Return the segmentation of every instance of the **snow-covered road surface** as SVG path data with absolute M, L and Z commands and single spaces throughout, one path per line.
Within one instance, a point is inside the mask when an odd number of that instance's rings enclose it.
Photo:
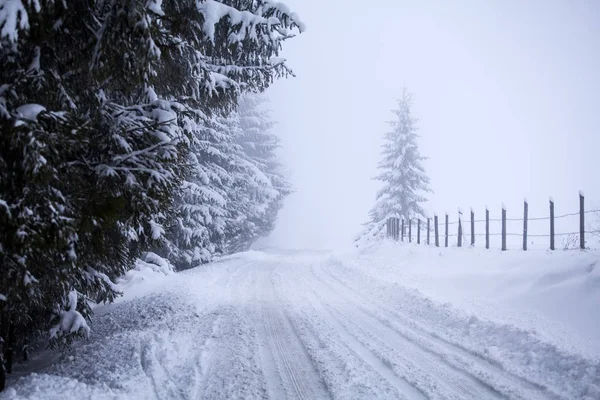
M 18 381 L 1 398 L 60 399 L 255 399 L 259 398 L 282 399 L 551 399 L 600 398 L 600 365 L 597 360 L 567 352 L 540 340 L 529 332 L 463 315 L 448 305 L 438 304 L 413 289 L 379 280 L 374 274 L 354 272 L 339 259 L 327 252 L 289 252 L 271 253 L 250 252 L 166 278 L 163 284 L 149 287 L 144 291 L 128 295 L 117 303 L 97 308 L 91 339 L 80 343 L 62 361 Z M 505 340 L 506 346 L 498 345 L 498 338 Z

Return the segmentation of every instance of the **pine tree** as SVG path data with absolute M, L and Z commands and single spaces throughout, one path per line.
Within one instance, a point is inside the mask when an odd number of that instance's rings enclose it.
M 402 95 L 398 100 L 398 107 L 393 112 L 396 118 L 388 123 L 392 129 L 384 135 L 384 143 L 382 147 L 382 159 L 377 167 L 382 171 L 375 179 L 381 181 L 383 185 L 376 195 L 376 203 L 370 212 L 370 220 L 367 226 L 365 235 L 370 237 L 379 235 L 383 232 L 387 219 L 391 217 L 408 218 L 422 217 L 424 213 L 422 203 L 426 201 L 425 194 L 431 191 L 429 187 L 429 179 L 423 166 L 425 158 L 421 156 L 418 147 L 417 121 L 412 115 L 412 95 L 404 89 Z
M 256 95 L 245 94 L 237 110 L 224 117 L 216 117 L 197 128 L 192 145 L 192 154 L 189 164 L 194 166 L 184 184 L 179 206 L 179 217 L 170 229 L 170 237 L 165 256 L 173 260 L 179 269 L 186 269 L 211 260 L 213 255 L 247 250 L 258 237 L 268 234 L 272 229 L 283 199 L 291 190 L 280 169 L 275 152 L 280 144 L 277 137 L 270 132 L 273 125 L 267 112 L 259 108 L 263 101 Z
M 173 203 L 192 167 L 188 163 L 197 135 L 201 136 L 211 113 L 225 113 L 233 109 L 242 90 L 263 90 L 276 78 L 291 73 L 277 56 L 283 42 L 303 28 L 295 16 L 281 5 L 266 1 L 217 1 L 175 0 L 138 2 L 126 0 L 77 2 L 13 0 L 0 6 L 0 227 L 0 337 L 13 349 L 47 333 L 65 312 L 78 311 L 87 319 L 91 312 L 88 301 L 73 300 L 111 301 L 118 294 L 111 280 L 121 274 L 143 250 L 163 245 L 168 224 L 176 214 Z M 74 335 L 55 334 L 55 344 L 69 343 Z
M 250 94 L 243 97 L 238 108 L 240 116 L 240 126 L 242 134 L 237 141 L 241 146 L 246 157 L 264 177 L 268 184 L 268 188 L 257 187 L 250 195 L 257 204 L 255 213 L 250 215 L 249 221 L 253 226 L 253 233 L 248 236 L 242 248 L 246 248 L 259 237 L 268 235 L 274 228 L 278 213 L 282 206 L 284 199 L 293 191 L 284 174 L 276 153 L 280 146 L 280 140 L 273 132 L 275 125 L 268 111 L 265 107 L 267 100 L 263 95 Z

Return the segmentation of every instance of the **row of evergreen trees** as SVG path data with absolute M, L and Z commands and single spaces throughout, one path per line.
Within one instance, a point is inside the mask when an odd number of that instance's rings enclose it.
M 272 132 L 273 124 L 264 106 L 265 98 L 255 95 L 244 95 L 240 100 L 238 108 L 226 116 L 217 117 L 194 129 L 196 133 L 191 143 L 191 150 L 186 161 L 188 169 L 175 201 L 176 217 L 167 225 L 157 227 L 163 240 L 156 252 L 167 258 L 180 270 L 190 268 L 211 260 L 213 255 L 247 250 L 254 241 L 272 230 L 283 199 L 292 191 L 280 168 L 275 152 L 279 146 L 279 139 Z
M 73 310 L 73 293 L 78 294 L 76 312 L 89 319 L 91 302 L 112 301 L 118 294 L 112 282 L 144 251 L 153 250 L 173 258 L 178 267 L 186 268 L 208 260 L 215 253 L 246 248 L 256 236 L 269 230 L 288 188 L 273 155 L 278 142 L 268 131 L 270 123 L 261 110 L 259 97 L 249 96 L 237 107 L 241 94 L 262 92 L 276 79 L 292 73 L 278 56 L 282 43 L 303 30 L 301 22 L 284 5 L 268 0 L 90 0 L 67 2 L 59 0 L 12 0 L 0 3 L 0 337 L 10 369 L 13 353 L 57 326 L 65 329 L 54 329 L 54 343 L 69 343 L 77 333 L 59 321 L 65 310 Z
M 423 162 L 427 159 L 420 154 L 418 143 L 419 136 L 417 124 L 418 120 L 412 114 L 413 100 L 413 95 L 404 88 L 402 94 L 397 103 L 397 108 L 393 110 L 394 119 L 388 122 L 391 129 L 383 135 L 384 141 L 382 148 L 382 158 L 377 167 L 382 171 L 374 178 L 383 184 L 377 193 L 376 202 L 369 214 L 369 221 L 365 224 L 365 228 L 359 237 L 359 241 L 368 241 L 380 238 L 386 233 L 385 227 L 389 218 L 403 218 L 407 220 L 411 218 L 424 218 L 424 212 L 422 205 L 426 200 L 426 194 L 431 192 L 429 178 L 425 171 Z

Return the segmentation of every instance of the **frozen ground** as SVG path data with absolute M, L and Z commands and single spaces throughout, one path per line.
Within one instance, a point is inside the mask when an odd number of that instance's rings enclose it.
M 71 353 L 52 364 L 17 380 L 0 399 L 254 399 L 258 398 L 349 399 L 600 399 L 600 313 L 600 270 L 598 253 L 564 252 L 499 253 L 464 249 L 442 250 L 386 244 L 359 251 L 340 253 L 299 251 L 247 252 L 180 274 L 163 277 L 159 284 L 148 274 L 144 282 L 126 281 L 126 296 L 115 304 L 97 308 L 89 340 L 78 343 Z

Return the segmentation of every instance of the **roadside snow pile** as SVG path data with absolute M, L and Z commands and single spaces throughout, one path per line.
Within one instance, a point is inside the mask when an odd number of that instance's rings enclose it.
M 435 301 L 450 304 L 456 308 L 483 319 L 519 327 L 530 331 L 540 338 L 572 351 L 600 358 L 600 263 L 600 251 L 511 251 L 505 252 L 473 248 L 439 248 L 385 242 L 379 245 L 359 250 L 357 254 L 340 254 L 336 256 L 347 266 L 357 269 L 380 281 L 415 289 Z
M 444 340 L 462 347 L 470 352 L 498 364 L 505 370 L 553 389 L 557 393 L 568 394 L 568 398 L 600 399 L 600 386 L 597 379 L 600 369 L 600 251 L 532 251 L 528 252 L 514 251 L 505 252 L 473 248 L 455 248 L 445 249 L 387 242 L 349 253 L 339 253 L 331 256 L 329 272 L 350 287 L 360 287 L 367 296 L 406 316 L 415 325 Z
M 119 289 L 125 295 L 117 299 L 137 297 L 158 286 L 164 281 L 166 276 L 174 274 L 174 267 L 169 261 L 152 252 L 147 252 L 141 258 L 136 260 L 132 269 L 127 271 L 125 275 L 117 279 L 117 285 Z

